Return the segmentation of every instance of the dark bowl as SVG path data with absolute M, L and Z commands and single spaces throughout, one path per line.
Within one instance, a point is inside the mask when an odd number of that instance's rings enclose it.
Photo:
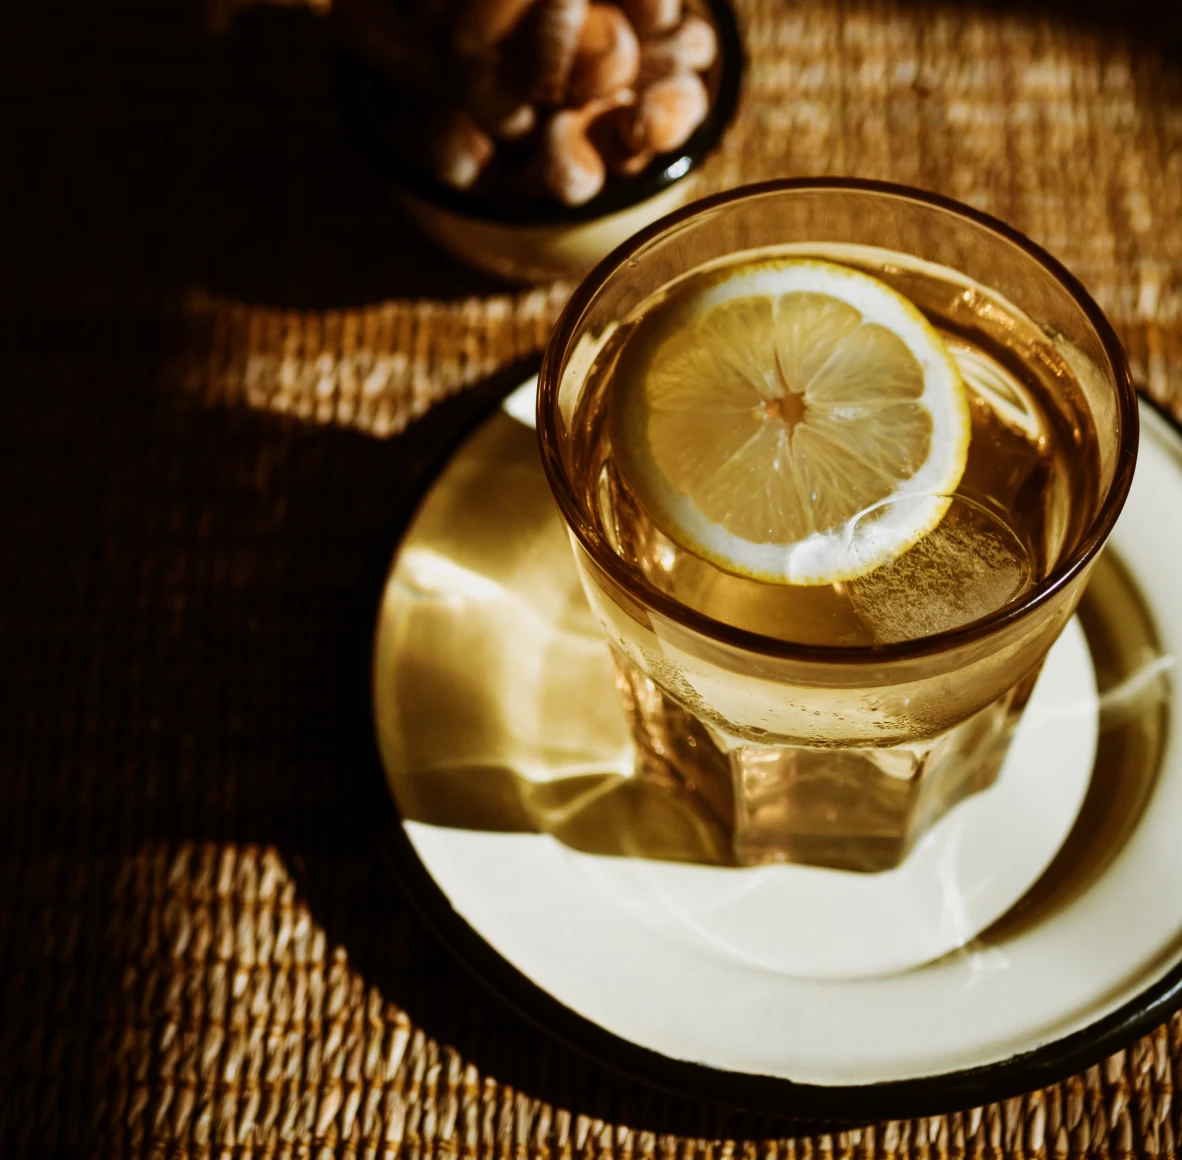
M 578 280 L 616 246 L 637 231 L 688 201 L 697 182 L 701 162 L 720 142 L 737 109 L 743 60 L 741 41 L 732 8 L 723 0 L 689 0 L 687 6 L 711 20 L 718 36 L 719 56 L 703 77 L 713 100 L 706 118 L 679 150 L 656 158 L 648 168 L 632 178 L 611 178 L 601 193 L 583 205 L 569 207 L 547 198 L 452 188 L 435 179 L 397 140 L 390 128 L 398 123 L 401 102 L 406 100 L 382 70 L 357 52 L 345 52 L 341 62 L 342 92 L 347 120 L 368 155 L 396 184 L 401 205 L 437 243 L 471 265 L 513 281 Z

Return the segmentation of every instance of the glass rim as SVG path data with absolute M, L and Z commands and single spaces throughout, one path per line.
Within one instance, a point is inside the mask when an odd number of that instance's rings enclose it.
M 750 184 L 694 201 L 633 235 L 602 260 L 575 290 L 559 316 L 545 350 L 538 379 L 537 428 L 544 472 L 564 519 L 583 550 L 611 581 L 640 603 L 681 626 L 723 644 L 771 658 L 826 663 L 907 661 L 953 650 L 988 637 L 1025 618 L 1054 597 L 1089 565 L 1109 536 L 1127 498 L 1134 471 L 1139 432 L 1137 395 L 1124 349 L 1111 323 L 1083 285 L 1061 262 L 1023 234 L 989 214 L 942 195 L 895 183 L 855 178 L 790 178 Z M 571 486 L 559 449 L 556 400 L 563 358 L 587 308 L 608 280 L 633 254 L 674 227 L 706 211 L 738 201 L 779 193 L 827 191 L 877 194 L 948 212 L 986 229 L 1026 253 L 1066 290 L 1094 328 L 1113 371 L 1120 429 L 1117 457 L 1108 491 L 1076 547 L 1021 598 L 967 624 L 919 638 L 876 645 L 822 645 L 791 642 L 727 624 L 695 610 L 653 587 L 640 589 L 621 558 L 592 536 L 585 516 Z

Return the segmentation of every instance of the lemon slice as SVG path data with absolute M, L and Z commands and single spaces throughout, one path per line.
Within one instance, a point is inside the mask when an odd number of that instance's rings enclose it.
M 800 260 L 756 265 L 674 303 L 650 336 L 618 368 L 612 437 L 622 472 L 644 507 L 667 535 L 726 571 L 779 584 L 818 585 L 857 578 L 900 555 L 939 524 L 964 471 L 970 437 L 970 418 L 964 382 L 944 342 L 912 302 L 870 275 L 824 261 Z

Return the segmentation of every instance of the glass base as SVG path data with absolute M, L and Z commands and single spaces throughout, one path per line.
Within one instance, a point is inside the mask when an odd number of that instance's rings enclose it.
M 1037 679 L 1038 669 L 985 709 L 943 733 L 900 747 L 821 748 L 790 745 L 754 745 L 702 722 L 613 649 L 616 677 L 637 749 L 637 775 L 688 790 L 730 835 L 734 862 L 745 866 L 789 862 L 850 871 L 877 872 L 898 867 L 924 832 L 966 797 L 994 784 L 1015 727 Z

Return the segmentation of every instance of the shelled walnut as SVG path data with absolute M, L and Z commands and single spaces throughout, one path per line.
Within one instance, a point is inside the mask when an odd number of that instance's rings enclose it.
M 681 147 L 708 115 L 710 99 L 702 74 L 712 67 L 719 49 L 713 26 L 700 14 L 701 6 L 677 0 L 364 0 L 366 4 L 392 3 L 424 30 L 416 40 L 416 75 L 430 73 L 436 81 L 420 88 L 423 106 L 405 113 L 421 122 L 427 137 L 423 154 L 434 177 L 455 188 L 549 197 L 565 205 L 581 205 L 598 195 L 610 175 L 624 181 L 642 172 L 656 156 Z

